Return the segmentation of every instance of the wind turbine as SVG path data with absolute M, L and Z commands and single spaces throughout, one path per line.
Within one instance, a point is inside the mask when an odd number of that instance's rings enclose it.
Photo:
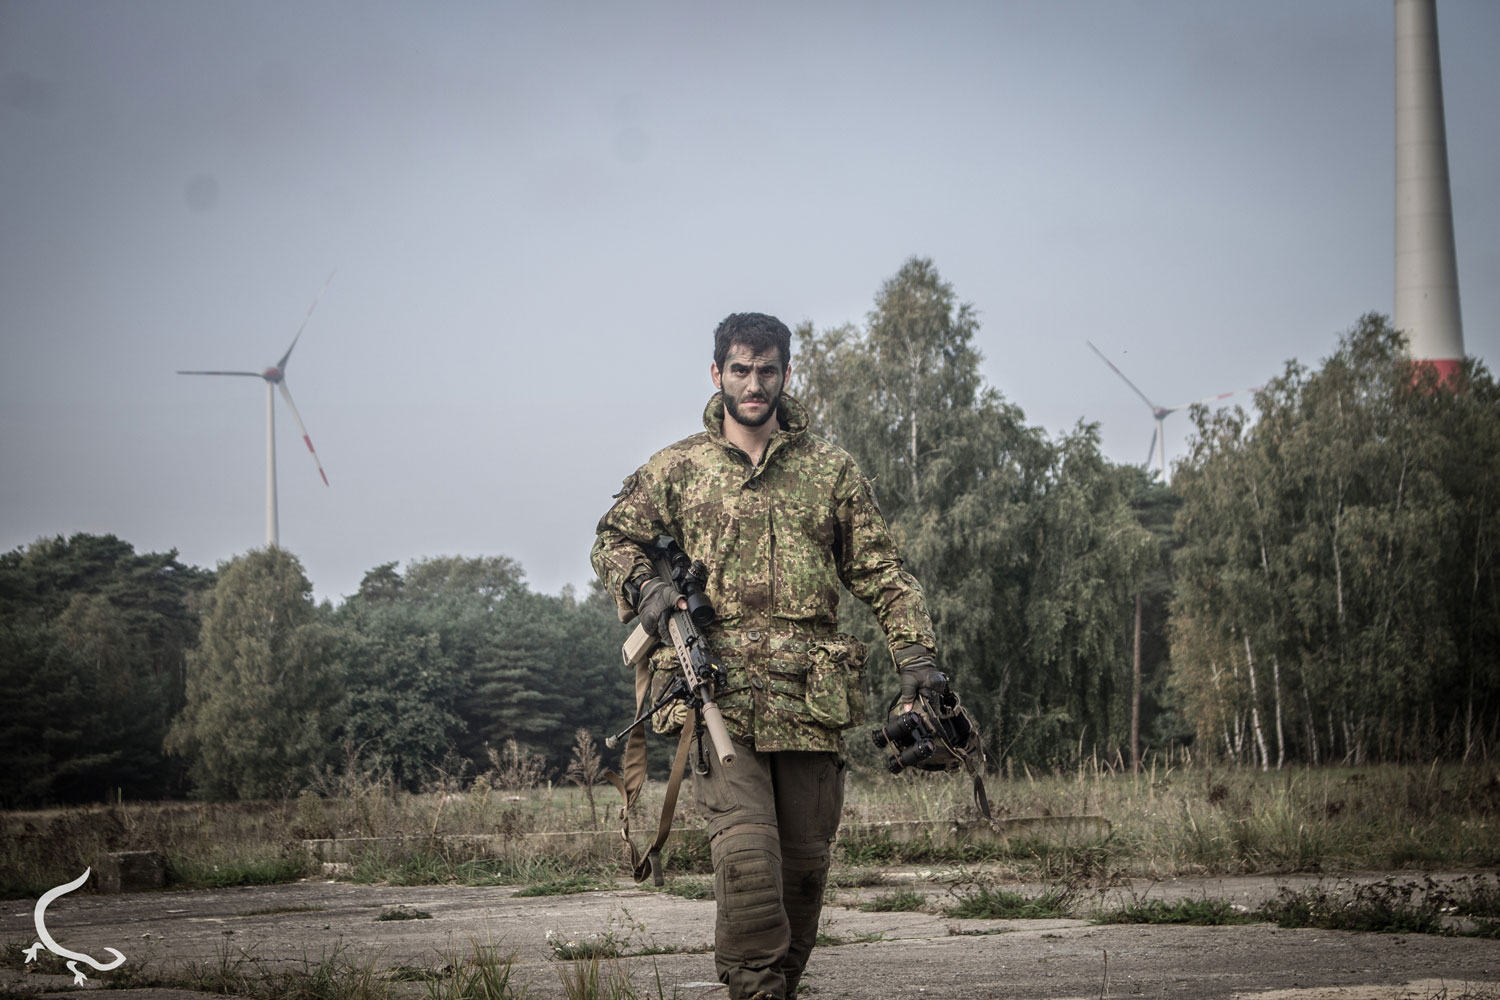
M 179 375 L 244 376 L 262 378 L 266 384 L 266 459 L 267 475 L 266 498 L 266 541 L 268 546 L 279 546 L 275 438 L 274 391 L 279 390 L 294 418 L 310 453 L 326 486 L 328 480 L 319 460 L 285 382 L 285 370 L 293 350 L 318 303 L 319 298 L 333 277 L 332 272 L 308 310 L 289 348 L 276 364 L 261 371 L 177 371 Z
M 1164 421 L 1167 416 L 1193 405 L 1210 403 L 1225 399 L 1242 391 L 1257 391 L 1259 386 L 1244 390 L 1236 390 L 1166 407 L 1159 406 L 1152 401 L 1133 383 L 1091 342 L 1086 341 L 1091 350 L 1142 399 L 1151 410 L 1155 423 L 1152 440 L 1148 452 L 1146 464 L 1150 464 L 1153 451 L 1155 453 L 1157 466 L 1163 482 L 1167 481 L 1164 441 Z

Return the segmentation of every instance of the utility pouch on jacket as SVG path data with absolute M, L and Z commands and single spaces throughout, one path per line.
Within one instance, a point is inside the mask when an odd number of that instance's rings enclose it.
M 841 634 L 827 639 L 815 639 L 810 642 L 808 670 L 806 680 L 806 701 L 809 713 L 818 723 L 832 729 L 841 729 L 860 724 L 866 718 L 866 698 L 863 671 L 866 653 L 864 644 L 851 636 Z
M 663 645 L 654 650 L 648 660 L 651 673 L 650 697 L 653 702 L 661 696 L 678 675 L 679 665 L 674 648 L 669 645 Z M 673 735 L 679 733 L 687 719 L 689 710 L 685 701 L 675 697 L 652 715 L 651 725 L 654 732 L 664 735 Z

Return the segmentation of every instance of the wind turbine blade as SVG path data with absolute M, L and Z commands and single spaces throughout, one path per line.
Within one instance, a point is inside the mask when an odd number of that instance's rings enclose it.
M 277 364 L 278 368 L 284 369 L 295 346 L 318 304 L 322 294 L 331 282 L 337 271 L 336 267 L 328 276 L 316 295 L 295 335 L 291 345 Z
M 327 477 L 321 465 L 309 436 L 284 381 L 276 383 L 295 420 L 304 441 L 317 466 L 319 472 L 323 479 L 325 486 L 329 485 Z
M 1158 407 L 1137 387 L 1096 347 L 1091 342 L 1085 341 L 1088 345 L 1109 367 L 1117 375 L 1155 412 Z
M 1161 429 L 1159 420 L 1154 427 L 1151 443 L 1148 449 L 1148 456 L 1145 465 L 1149 467 L 1151 464 L 1155 454 L 1158 435 Z
M 1184 409 L 1192 405 L 1207 404 L 1223 400 L 1243 392 L 1257 392 L 1264 386 L 1256 386 L 1243 389 L 1230 391 L 1164 408 L 1166 412 L 1173 412 Z
M 264 377 L 263 373 L 259 372 L 237 371 L 184 371 L 180 370 L 175 373 L 186 375 L 209 375 L 250 376 L 260 378 Z

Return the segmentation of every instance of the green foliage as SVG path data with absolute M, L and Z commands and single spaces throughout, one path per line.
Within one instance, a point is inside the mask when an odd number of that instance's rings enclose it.
M 77 534 L 65 540 L 60 536 L 0 555 L 0 689 L 5 690 L 8 709 L 0 718 L 0 755 L 8 764 L 0 773 L 0 806 L 104 800 L 118 796 L 163 797 L 180 790 L 180 769 L 164 758 L 160 748 L 171 719 L 184 702 L 184 656 L 198 636 L 197 605 L 213 574 L 179 563 L 175 553 L 139 553 L 117 537 Z
M 1112 466 L 1100 456 L 1096 428 L 1084 425 L 1055 443 L 1025 424 L 1022 412 L 982 382 L 974 339 L 979 324 L 971 306 L 962 305 L 928 259 L 912 258 L 882 287 L 864 330 L 847 325 L 816 335 L 810 325 L 800 328 L 792 391 L 810 407 L 813 430 L 849 451 L 872 482 L 908 565 L 922 585 L 938 631 L 940 661 L 979 718 L 996 756 L 1043 764 L 1076 758 L 1080 746 L 1113 754 L 1128 738 L 1129 657 L 1127 628 L 1136 591 L 1159 559 L 1158 546 L 1133 513 L 1137 474 Z M 894 692 L 894 674 L 870 615 L 846 600 L 840 614 L 873 648 L 871 704 L 883 706 Z
M 167 750 L 187 757 L 196 795 L 210 798 L 283 796 L 306 786 L 319 766 L 327 760 L 342 683 L 342 664 L 335 658 L 340 646 L 338 631 L 321 621 L 311 598 L 311 586 L 294 556 L 278 547 L 253 551 L 222 565 L 216 585 L 205 601 L 200 643 L 188 656 L 187 704 L 167 735 Z
M 1399 882 L 1389 878 L 1373 885 L 1354 885 L 1346 891 L 1330 890 L 1320 886 L 1298 891 L 1282 888 L 1277 897 L 1260 908 L 1261 915 L 1285 928 L 1313 927 L 1327 929 L 1390 933 L 1439 933 L 1443 930 L 1442 911 L 1448 904 L 1447 894 L 1429 883 L 1426 888 L 1414 882 Z
M 1390 933 L 1460 934 L 1484 938 L 1495 938 L 1500 927 L 1500 883 L 1494 876 L 1481 874 L 1440 882 L 1429 876 L 1420 881 L 1404 880 L 1391 876 L 1376 883 L 1320 885 L 1298 890 L 1283 887 L 1274 898 L 1255 911 L 1260 919 L 1271 920 L 1286 928 L 1313 927 L 1328 929 Z
M 1046 919 L 1063 918 L 1071 915 L 1075 899 L 1072 891 L 1064 887 L 1051 887 L 1034 897 L 987 885 L 977 885 L 960 892 L 956 903 L 944 908 L 943 912 L 950 917 L 973 919 Z
M 309 858 L 298 850 L 285 850 L 266 846 L 242 852 L 217 852 L 206 856 L 173 851 L 168 854 L 167 883 L 176 888 L 223 888 L 290 883 L 306 876 L 309 870 Z
M 533 784 L 557 772 L 577 746 L 580 723 L 606 728 L 631 705 L 630 676 L 618 666 L 621 631 L 611 602 L 595 589 L 581 602 L 568 590 L 558 597 L 531 593 L 517 564 L 503 557 L 443 557 L 412 562 L 403 576 L 392 562 L 369 571 L 358 593 L 333 612 L 315 609 L 297 561 L 279 549 L 251 553 L 224 566 L 218 587 L 206 601 L 202 644 L 192 652 L 189 698 L 168 739 L 168 748 L 186 759 L 200 796 L 211 798 L 285 795 L 309 788 L 339 795 L 348 781 L 414 791 L 432 783 L 454 792 L 489 756 L 494 780 L 504 781 L 508 772 L 488 751 L 491 741 L 535 765 Z M 595 754 L 583 763 L 594 773 L 603 766 Z
M 578 872 L 561 879 L 555 879 L 524 887 L 513 894 L 519 897 L 569 895 L 611 888 L 611 884 L 601 880 L 594 874 L 587 872 Z
M 462 697 L 461 677 L 432 614 L 387 601 L 371 601 L 361 592 L 341 606 L 335 620 L 341 626 L 342 660 L 347 666 L 342 700 L 336 710 L 339 742 L 375 757 L 395 785 L 414 791 L 427 775 L 429 763 L 437 761 L 462 732 L 457 707 Z
M 1173 603 L 1174 685 L 1197 728 L 1199 740 L 1235 758 L 1275 767 L 1290 758 L 1318 761 L 1469 757 L 1500 736 L 1500 436 L 1500 393 L 1488 371 L 1470 361 L 1451 390 L 1413 381 L 1402 338 L 1381 316 L 1368 315 L 1342 338 L 1338 350 L 1315 372 L 1293 361 L 1256 396 L 1261 419 L 1253 425 L 1241 411 L 1195 411 L 1197 438 L 1173 485 L 1182 495 L 1177 593 Z
M 558 773 L 568 764 L 579 727 L 603 730 L 629 710 L 633 695 L 630 677 L 619 665 L 619 644 L 624 638 L 611 601 L 596 589 L 580 602 L 569 589 L 557 597 L 529 591 L 518 563 L 503 557 L 439 557 L 413 561 L 402 575 L 391 562 L 369 571 L 360 589 L 335 615 L 349 645 L 345 700 L 340 708 L 342 741 L 380 755 L 398 785 L 413 790 L 421 787 L 450 748 L 478 766 L 488 758 L 488 745 L 514 744 L 519 752 L 540 754 L 546 763 L 539 777 Z

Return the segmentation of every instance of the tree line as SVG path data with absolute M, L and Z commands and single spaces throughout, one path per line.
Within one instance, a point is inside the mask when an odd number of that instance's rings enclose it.
M 1050 437 L 981 377 L 977 318 L 927 260 L 913 257 L 881 289 L 864 323 L 798 331 L 791 391 L 810 407 L 813 430 L 851 452 L 869 479 L 909 566 L 924 586 L 941 641 L 940 660 L 980 721 L 991 760 L 1003 768 L 1068 766 L 1084 755 L 1129 766 L 1143 753 L 1181 746 L 1248 765 L 1472 758 L 1490 753 L 1500 736 L 1500 597 L 1496 584 L 1500 507 L 1500 408 L 1493 376 L 1471 360 L 1448 386 L 1403 361 L 1403 339 L 1381 316 L 1363 316 L 1316 370 L 1293 361 L 1257 395 L 1255 420 L 1240 409 L 1192 411 L 1196 434 L 1169 487 L 1141 467 L 1113 465 L 1102 457 L 1094 424 Z M 209 571 L 180 564 L 175 552 L 141 554 L 116 537 L 49 538 L 0 556 L 0 678 L 14 707 L 0 723 L 0 804 L 197 795 L 219 798 L 288 795 L 354 765 L 375 767 L 396 787 L 418 789 L 460 762 L 496 761 L 498 747 L 535 754 L 542 769 L 561 774 L 581 727 L 600 735 L 622 725 L 634 688 L 618 657 L 624 633 L 607 595 L 532 592 L 519 565 L 504 556 L 431 558 L 376 566 L 341 605 L 317 604 L 297 558 L 282 549 L 255 550 Z M 894 672 L 872 616 L 851 598 L 840 615 L 873 649 L 866 682 L 877 713 L 895 692 Z
M 41 541 L 0 557 L 0 682 L 17 695 L 0 729 L 0 752 L 12 766 L 0 770 L 0 801 L 3 805 L 194 795 L 211 799 L 275 797 L 326 786 L 340 769 L 356 767 L 408 790 L 501 761 L 507 748 L 540 775 L 563 773 L 579 727 L 601 734 L 621 724 L 633 695 L 633 683 L 620 666 L 620 630 L 612 603 L 595 589 L 585 598 L 539 594 L 527 588 L 520 565 L 505 557 L 443 557 L 380 565 L 366 573 L 358 592 L 337 605 L 314 603 L 311 585 L 295 555 L 277 547 L 253 550 L 209 572 L 180 564 L 175 553 L 140 555 L 118 538 L 83 535 Z

